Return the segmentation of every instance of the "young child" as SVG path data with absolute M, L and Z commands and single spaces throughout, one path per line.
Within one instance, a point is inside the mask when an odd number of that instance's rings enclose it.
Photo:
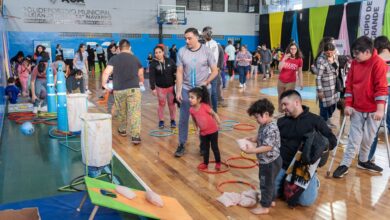
M 209 158 L 210 144 L 213 151 L 216 163 L 215 168 L 216 170 L 220 170 L 221 166 L 220 152 L 218 146 L 218 127 L 217 122 L 219 125 L 220 121 L 218 116 L 211 108 L 209 102 L 209 94 L 207 89 L 205 86 L 192 88 L 189 92 L 190 113 L 197 128 L 200 133 L 201 147 L 203 151 L 204 162 L 197 167 L 202 170 L 203 170 L 208 168 Z
M 374 46 L 372 39 L 366 36 L 359 37 L 352 45 L 351 51 L 354 58 L 347 76 L 345 95 L 345 107 L 344 112 L 345 116 L 350 116 L 350 128 L 348 142 L 344 155 L 339 167 L 333 173 L 333 178 L 341 178 L 347 174 L 355 155 L 358 148 L 359 152 L 357 168 L 380 173 L 384 170 L 369 159 L 369 153 L 377 130 L 384 115 L 385 105 L 387 99 L 388 93 L 386 74 L 388 68 L 386 64 L 378 54 Z
M 270 206 L 275 206 L 275 179 L 282 166 L 282 159 L 280 155 L 280 135 L 278 127 L 272 116 L 275 109 L 273 105 L 269 100 L 264 98 L 253 103 L 247 111 L 250 116 L 254 116 L 257 121 L 260 125 L 257 136 L 245 138 L 252 142 L 257 143 L 257 147 L 246 145 L 248 146 L 242 150 L 248 154 L 253 154 L 255 153 L 260 164 L 259 169 L 259 176 L 261 196 L 260 207 L 252 209 L 251 212 L 258 215 L 261 214 L 268 214 Z
M 71 72 L 71 74 L 67 76 L 66 82 L 67 92 L 70 93 L 85 93 L 83 77 L 83 73 L 81 70 L 75 69 Z
M 8 97 L 9 101 L 11 104 L 15 104 L 17 103 L 17 99 L 20 92 L 20 90 L 15 84 L 15 79 L 12 77 L 10 77 L 7 81 L 7 86 L 5 90 L 5 93 Z
M 26 58 L 25 58 L 22 63 L 22 65 L 19 65 L 17 69 L 19 77 L 19 80 L 21 84 L 22 91 L 22 95 L 23 97 L 27 97 L 29 95 L 28 88 L 28 82 L 31 71 L 31 66 L 30 59 Z

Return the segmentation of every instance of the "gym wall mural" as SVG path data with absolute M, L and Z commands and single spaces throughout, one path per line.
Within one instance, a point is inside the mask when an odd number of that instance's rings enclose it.
M 317 52 L 320 40 L 325 36 L 329 36 L 342 40 L 337 42 L 344 42 L 344 50 L 340 53 L 350 54 L 349 47 L 359 36 L 365 35 L 374 38 L 381 35 L 385 35 L 390 37 L 390 0 L 367 0 L 367 1 L 313 8 L 306 9 L 295 11 L 288 11 L 261 15 L 259 25 L 259 35 L 260 43 L 266 43 L 268 47 L 273 48 L 280 44 L 283 51 L 293 39 L 299 46 L 304 56 L 304 70 L 308 70 Z M 298 26 L 298 36 L 294 36 L 294 25 Z M 297 17 L 295 25 L 294 23 L 294 13 Z

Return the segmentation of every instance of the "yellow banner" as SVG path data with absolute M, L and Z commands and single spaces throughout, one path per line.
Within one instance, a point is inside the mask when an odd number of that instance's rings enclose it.
M 273 13 L 269 14 L 269 27 L 270 35 L 271 49 L 280 45 L 281 41 L 282 28 L 283 18 L 284 12 L 279 12 L 277 13 Z M 284 33 L 287 34 L 292 34 L 290 33 Z

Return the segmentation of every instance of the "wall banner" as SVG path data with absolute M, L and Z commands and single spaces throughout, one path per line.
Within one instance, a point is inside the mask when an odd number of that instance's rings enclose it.
M 105 9 L 91 9 L 69 8 L 62 8 L 40 7 L 23 7 L 23 22 L 26 23 L 52 24 L 91 25 L 112 25 L 112 19 L 110 11 Z
M 360 35 L 369 36 L 367 37 L 375 38 L 381 35 L 382 33 L 383 17 L 386 0 L 366 0 L 368 1 L 363 1 L 361 5 L 360 22 Z

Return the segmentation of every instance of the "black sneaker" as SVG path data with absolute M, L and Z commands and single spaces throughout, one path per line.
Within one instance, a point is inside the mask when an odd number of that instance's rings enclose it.
M 158 125 L 160 129 L 163 129 L 165 125 L 164 126 L 164 121 L 159 121 L 159 125 Z
M 357 166 L 358 168 L 367 170 L 373 172 L 377 172 L 379 173 L 383 171 L 383 169 L 382 168 L 378 166 L 374 163 L 370 161 L 364 162 L 359 161 Z
M 171 120 L 170 125 L 171 128 L 176 128 L 176 124 L 175 120 Z
M 126 131 L 122 131 L 119 129 L 117 130 L 119 135 L 125 137 L 127 136 L 127 132 Z
M 346 165 L 342 165 L 340 166 L 334 171 L 333 176 L 335 178 L 341 178 L 348 173 L 348 167 Z
M 135 145 L 137 145 L 141 143 L 141 138 L 139 137 L 132 137 L 132 143 Z
M 183 144 L 180 144 L 177 149 L 175 153 L 175 157 L 180 157 L 184 155 L 185 149 Z

